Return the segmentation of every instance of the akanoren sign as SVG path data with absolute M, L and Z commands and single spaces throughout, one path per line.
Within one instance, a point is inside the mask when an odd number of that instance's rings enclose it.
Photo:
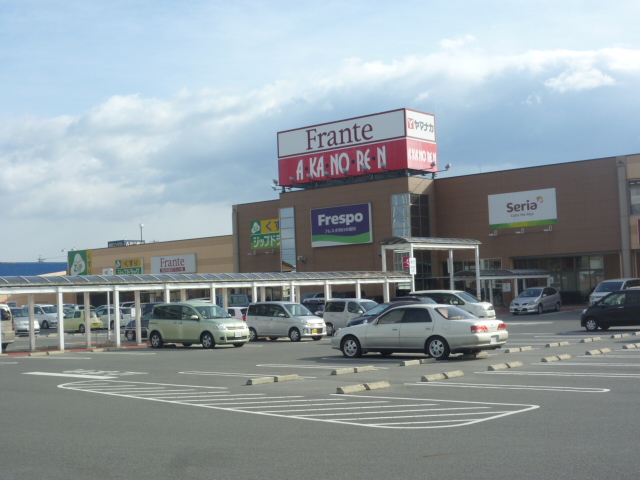
M 529 226 L 557 224 L 556 189 L 547 189 L 508 193 L 488 196 L 489 217 L 490 229 L 516 228 Z
M 392 170 L 410 169 L 428 172 L 437 171 L 437 154 L 434 115 L 407 109 L 400 109 L 387 112 L 286 131 L 278 132 L 279 183 L 283 186 L 375 173 Z

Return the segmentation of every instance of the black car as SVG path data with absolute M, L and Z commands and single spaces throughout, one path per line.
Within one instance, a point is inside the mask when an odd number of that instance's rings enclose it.
M 603 298 L 595 304 L 584 310 L 581 316 L 581 326 L 591 332 L 595 331 L 599 328 L 605 330 L 613 326 L 636 326 L 640 325 L 640 290 L 631 289 L 613 292 Z
M 405 305 L 419 303 L 436 303 L 427 301 L 423 298 L 413 297 L 415 298 L 404 297 L 408 300 L 396 300 L 394 299 L 390 302 L 380 304 L 372 308 L 359 317 L 351 319 L 347 324 L 347 327 L 364 324 L 375 318 L 380 314 L 386 312 L 389 308 L 401 305 Z
M 136 341 L 136 321 L 131 319 L 126 325 L 123 332 L 126 339 L 130 341 Z M 144 340 L 147 336 L 148 326 L 149 320 L 151 316 L 151 311 L 142 316 L 141 321 L 141 336 Z

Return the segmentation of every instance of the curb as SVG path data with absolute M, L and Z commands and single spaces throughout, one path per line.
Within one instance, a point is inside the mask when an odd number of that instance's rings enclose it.
M 612 335 L 611 334 L 610 339 L 621 338 L 631 336 L 630 332 L 625 334 L 618 334 Z
M 590 350 L 585 353 L 585 355 L 597 355 L 611 352 L 611 349 L 609 348 L 602 348 L 604 349 Z
M 421 377 L 421 381 L 424 382 L 437 381 L 447 379 L 464 376 L 463 372 L 459 370 L 455 371 L 445 372 L 437 374 L 433 374 L 427 375 Z
M 582 339 L 581 338 L 580 343 L 587 343 L 591 342 L 600 341 L 603 339 L 600 337 L 591 337 L 593 338 L 588 338 Z
M 636 343 L 634 344 L 627 344 L 623 345 L 622 349 L 629 349 L 640 348 L 640 343 Z
M 546 344 L 545 347 L 547 348 L 551 347 L 566 346 L 570 345 L 570 343 L 565 341 L 566 342 L 557 342 Z
M 540 362 L 552 362 L 570 359 L 572 355 L 567 354 L 563 354 L 561 355 L 549 357 L 543 357 Z
M 524 346 L 526 347 L 520 347 L 510 348 L 505 350 L 505 353 L 513 353 L 525 351 L 529 351 L 533 350 L 533 347 L 529 346 Z
M 508 369 L 513 368 L 520 367 L 524 366 L 522 362 L 518 361 L 514 361 L 516 362 L 511 362 L 493 365 L 489 365 L 487 369 L 489 371 L 505 370 Z
M 340 387 L 336 388 L 336 394 L 342 394 L 355 393 L 370 390 L 385 388 L 389 388 L 390 384 L 386 381 L 376 382 L 363 384 Z
M 353 367 L 345 368 L 332 370 L 331 375 L 339 375 L 346 374 L 359 373 L 369 371 L 373 371 L 377 369 L 372 365 L 367 365 L 369 366 Z
M 273 376 L 266 377 L 262 377 L 252 378 L 246 381 L 246 385 L 257 385 L 269 383 L 276 383 L 280 382 L 298 380 L 299 376 L 296 374 L 289 375 Z

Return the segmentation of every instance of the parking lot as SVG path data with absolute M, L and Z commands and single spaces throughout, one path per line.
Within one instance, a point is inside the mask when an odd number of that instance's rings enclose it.
M 95 478 L 98 471 L 106 478 L 379 478 L 390 475 L 401 478 L 444 476 L 456 478 L 637 478 L 637 396 L 640 392 L 640 339 L 634 327 L 589 333 L 579 327 L 579 310 L 522 316 L 501 315 L 511 335 L 505 348 L 477 357 L 457 355 L 437 362 L 422 355 L 398 354 L 387 356 L 372 354 L 349 360 L 330 347 L 330 339 L 293 343 L 286 339 L 252 342 L 239 349 L 224 345 L 208 351 L 199 347 L 168 346 L 159 350 L 129 344 L 120 349 L 97 348 L 38 355 L 13 355 L 0 357 L 3 404 L 9 414 L 3 415 L 2 432 L 3 478 Z M 355 367 L 366 367 L 355 373 L 341 373 Z

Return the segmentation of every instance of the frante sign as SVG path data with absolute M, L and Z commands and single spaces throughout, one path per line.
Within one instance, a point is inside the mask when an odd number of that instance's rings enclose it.
M 135 275 L 144 274 L 143 270 L 144 262 L 143 258 L 138 258 L 134 259 L 123 259 L 115 261 L 115 267 L 116 275 Z
M 272 219 L 268 220 L 251 221 L 251 250 L 276 248 L 280 248 L 280 223 L 279 219 Z
M 400 109 L 382 113 L 287 131 L 278 132 L 279 183 L 283 186 L 376 173 L 392 170 L 410 169 L 431 172 L 437 171 L 437 153 L 434 115 L 407 109 Z
M 151 262 L 152 274 L 165 274 L 178 273 L 182 274 L 187 273 L 196 273 L 196 254 L 189 254 L 185 255 L 179 255 L 155 257 L 151 257 Z
M 488 196 L 489 217 L 490 229 L 496 229 L 515 228 L 540 225 L 548 225 L 557 224 L 556 189 L 547 189 L 508 193 Z
M 312 236 L 312 247 L 320 247 L 372 243 L 371 203 L 316 209 L 311 210 Z

